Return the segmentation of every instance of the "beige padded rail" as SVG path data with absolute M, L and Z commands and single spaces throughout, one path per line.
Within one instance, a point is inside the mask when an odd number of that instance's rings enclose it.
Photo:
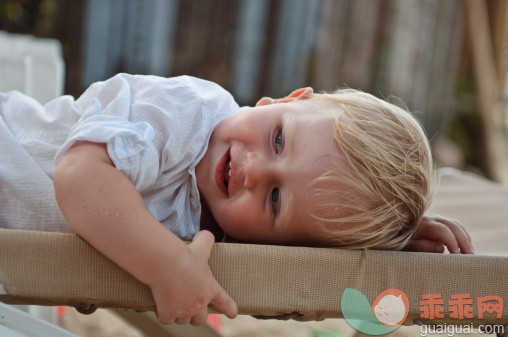
M 363 292 L 371 303 L 383 291 L 390 288 L 400 289 L 408 295 L 411 309 L 406 324 L 413 324 L 415 319 L 419 319 L 419 301 L 422 294 L 441 293 L 444 299 L 458 293 L 469 293 L 473 297 L 495 295 L 508 299 L 508 257 L 452 255 L 444 255 L 421 253 L 373 251 L 351 251 L 339 249 L 305 248 L 235 244 L 215 244 L 210 263 L 215 277 L 237 302 L 241 313 L 268 316 L 285 316 L 299 320 L 318 320 L 331 317 L 343 317 L 339 306 L 341 295 L 345 288 L 354 288 Z M 76 235 L 70 234 L 0 230 L 1 261 L 0 266 L 0 280 L 6 293 L 0 296 L 0 300 L 7 303 L 60 304 L 85 307 L 89 306 L 149 310 L 155 309 L 149 289 L 104 257 Z M 502 321 L 494 320 L 498 324 L 508 322 L 508 315 L 505 308 Z
M 495 252 L 506 252 L 506 241 L 499 239 L 499 235 L 506 235 L 506 231 L 496 229 L 498 245 L 481 246 L 477 256 L 364 250 L 354 251 L 339 249 L 271 246 L 224 243 L 215 244 L 209 264 L 216 279 L 236 301 L 242 314 L 247 314 L 301 320 L 319 320 L 331 317 L 343 317 L 339 303 L 344 289 L 353 288 L 363 292 L 371 304 L 381 292 L 390 288 L 400 289 L 409 297 L 410 311 L 404 325 L 412 325 L 421 321 L 431 323 L 447 322 L 461 324 L 479 323 L 508 324 L 508 256 L 490 256 L 489 247 Z M 148 288 L 129 275 L 74 234 L 4 230 L 0 230 L 0 301 L 11 303 L 78 306 L 83 308 L 92 307 L 106 307 L 145 310 L 154 310 L 154 303 Z M 441 179 L 440 195 L 468 183 L 477 195 L 484 189 L 494 188 L 495 202 L 484 196 L 470 204 L 460 195 L 466 213 L 477 214 L 471 206 L 481 207 L 483 201 L 494 226 L 507 222 L 508 192 L 483 180 L 466 176 Z M 423 320 L 420 316 L 420 300 L 423 294 L 439 293 L 446 303 L 453 294 L 469 294 L 474 302 L 474 319 L 451 319 L 447 306 L 443 320 Z M 476 298 L 491 295 L 499 296 L 505 301 L 501 319 L 488 315 L 482 320 L 477 318 Z M 500 212 L 503 217 L 495 219 L 488 207 L 497 202 L 506 205 Z M 488 232 L 488 224 L 482 224 L 482 232 Z M 469 222 L 461 219 L 466 227 L 471 228 Z M 451 216 L 458 209 L 451 207 Z M 447 203 L 438 196 L 438 202 Z

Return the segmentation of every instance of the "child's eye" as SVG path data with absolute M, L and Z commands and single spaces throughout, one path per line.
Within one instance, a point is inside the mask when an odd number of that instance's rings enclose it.
M 283 146 L 284 139 L 282 130 L 283 129 L 280 128 L 276 129 L 273 135 L 273 139 L 275 154 L 280 154 L 281 150 L 282 150 Z
M 271 212 L 275 215 L 277 215 L 279 207 L 280 201 L 280 191 L 278 188 L 274 188 L 271 192 L 270 197 L 270 208 Z

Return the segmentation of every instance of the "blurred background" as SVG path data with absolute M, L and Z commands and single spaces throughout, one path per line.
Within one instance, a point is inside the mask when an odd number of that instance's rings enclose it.
M 508 185 L 508 95 L 506 89 L 508 46 L 508 0 L 190 0 L 0 0 L 0 31 L 60 40 L 65 66 L 64 93 L 78 96 L 93 82 L 106 79 L 119 72 L 166 76 L 191 75 L 217 82 L 232 93 L 241 105 L 253 105 L 262 96 L 280 97 L 299 87 L 311 86 L 317 91 L 348 87 L 356 88 L 405 106 L 421 121 L 431 142 L 437 164 L 475 172 Z M 326 320 L 325 325 L 268 321 L 261 323 L 244 316 L 230 323 L 225 317 L 224 336 L 320 336 L 315 329 L 328 329 L 353 335 L 354 331 L 342 320 Z M 114 319 L 99 312 L 90 316 L 77 316 L 73 311 L 64 317 L 63 325 L 83 336 L 141 336 L 114 323 Z M 418 327 L 402 327 L 393 336 L 418 335 Z
M 58 39 L 62 44 L 65 63 L 65 93 L 79 96 L 92 82 L 106 79 L 119 72 L 173 76 L 184 74 L 193 75 L 219 83 L 233 94 L 241 105 L 252 105 L 262 96 L 280 97 L 299 87 L 312 86 L 316 90 L 330 90 L 346 86 L 362 90 L 384 98 L 395 96 L 422 121 L 432 145 L 437 164 L 470 170 L 499 181 L 508 181 L 506 140 L 508 131 L 507 96 L 505 89 L 507 50 L 507 0 L 501 0 L 228 0 L 73 0 L 0 0 L 0 30 Z

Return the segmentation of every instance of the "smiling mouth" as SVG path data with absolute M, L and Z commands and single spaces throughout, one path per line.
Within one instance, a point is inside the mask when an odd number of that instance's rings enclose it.
M 215 173 L 215 181 L 219 189 L 227 195 L 229 195 L 228 189 L 231 178 L 231 164 L 230 149 L 228 149 L 225 154 L 221 157 L 217 163 Z
M 229 157 L 224 167 L 224 178 L 223 182 L 227 189 L 228 188 L 231 177 L 231 158 Z

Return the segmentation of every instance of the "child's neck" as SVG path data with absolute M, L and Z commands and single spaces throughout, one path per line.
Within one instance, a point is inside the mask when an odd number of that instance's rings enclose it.
M 211 232 L 215 237 L 215 242 L 219 242 L 223 241 L 224 237 L 224 233 L 213 217 L 206 204 L 202 200 L 201 204 L 201 208 L 200 229 L 203 230 L 207 230 Z

